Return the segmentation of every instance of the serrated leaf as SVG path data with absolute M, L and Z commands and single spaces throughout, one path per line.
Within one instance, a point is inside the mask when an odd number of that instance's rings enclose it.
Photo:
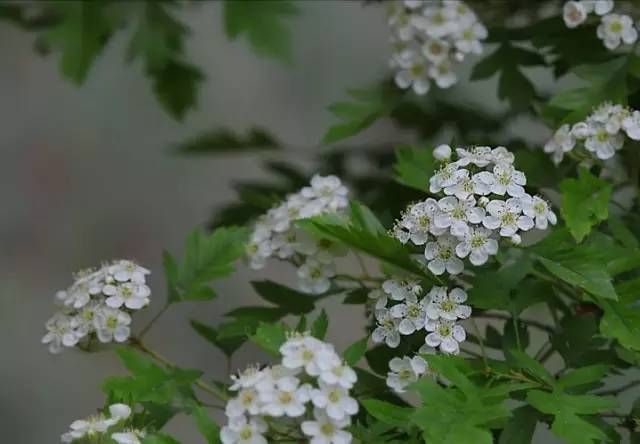
M 529 406 L 523 406 L 513 410 L 511 417 L 500 435 L 498 442 L 498 444 L 531 444 L 536 425 L 538 421 L 538 414 L 535 409 Z
M 323 308 L 320 313 L 313 323 L 312 323 L 310 332 L 312 336 L 322 340 L 325 338 L 328 327 L 329 322 L 328 317 L 326 312 Z
M 272 281 L 253 281 L 251 284 L 255 291 L 265 300 L 277 305 L 287 313 L 296 314 L 304 314 L 309 313 L 315 308 L 315 302 L 312 296 L 292 289 Z
M 204 76 L 200 69 L 194 65 L 180 60 L 173 60 L 160 68 L 155 70 L 151 73 L 153 84 L 153 90 L 158 100 L 171 114 L 175 119 L 182 120 L 189 109 L 194 108 L 197 104 L 197 95 L 200 85 L 204 80 Z
M 192 328 L 203 338 L 213 345 L 221 350 L 228 357 L 232 356 L 235 351 L 246 341 L 246 336 L 238 336 L 234 337 L 220 338 L 218 330 L 212 327 L 192 319 L 191 324 Z
M 280 144 L 268 133 L 264 130 L 260 128 L 252 128 L 244 134 L 235 133 L 227 129 L 217 129 L 203 132 L 179 144 L 175 148 L 177 152 L 184 154 L 210 154 L 276 150 L 280 148 Z
M 555 380 L 548 370 L 539 362 L 522 351 L 518 350 L 509 350 L 508 355 L 514 363 L 515 362 L 519 367 L 519 368 L 525 371 L 534 377 L 542 381 L 551 386 L 555 385 Z
M 261 323 L 257 327 L 256 332 L 250 339 L 264 350 L 275 356 L 279 356 L 279 351 L 280 347 L 286 340 L 286 329 L 283 324 Z
M 429 192 L 429 180 L 436 170 L 436 161 L 433 157 L 432 149 L 426 148 L 422 148 L 407 146 L 401 146 L 396 148 L 396 161 L 393 166 L 395 175 L 393 179 L 402 184 L 425 192 Z
M 409 422 L 409 418 L 413 411 L 413 409 L 396 405 L 375 399 L 366 399 L 361 401 L 361 403 L 368 413 L 383 423 L 403 429 L 407 428 Z
M 252 0 L 234 1 L 226 0 L 224 4 L 224 23 L 227 36 L 232 40 L 241 37 L 245 37 L 256 54 L 263 56 L 272 57 L 281 61 L 289 62 L 291 57 L 291 33 L 284 22 L 297 14 L 297 7 L 293 1 L 283 0 Z
M 562 200 L 561 213 L 571 233 L 579 243 L 590 233 L 592 227 L 608 218 L 608 207 L 612 189 L 611 184 L 594 176 L 586 169 L 581 169 L 577 179 L 566 179 L 559 185 L 562 192 Z
M 558 387 L 563 389 L 576 387 L 600 382 L 608 372 L 610 366 L 603 364 L 595 364 L 593 365 L 587 366 L 575 369 L 568 372 L 559 378 L 557 382 Z
M 357 364 L 359 360 L 363 357 L 366 351 L 369 337 L 366 337 L 353 343 L 345 350 L 343 354 L 345 361 L 349 366 L 353 366 Z

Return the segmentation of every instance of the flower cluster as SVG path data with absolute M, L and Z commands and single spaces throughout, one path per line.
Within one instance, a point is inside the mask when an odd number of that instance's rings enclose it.
M 140 430 L 123 428 L 122 424 L 131 416 L 132 408 L 125 404 L 113 404 L 108 407 L 109 416 L 102 413 L 88 417 L 89 418 L 74 421 L 70 426 L 70 430 L 61 436 L 61 443 L 68 444 L 78 442 L 103 442 L 101 438 L 108 435 L 116 444 L 141 444 L 142 440 L 145 436 L 145 432 Z
M 592 12 L 601 17 L 601 21 L 597 29 L 597 37 L 602 40 L 606 48 L 613 50 L 622 44 L 631 44 L 635 43 L 638 37 L 638 32 L 631 17 L 627 15 L 623 14 L 612 13 L 614 2 L 613 0 L 582 0 L 580 1 L 569 1 L 564 4 L 563 11 L 563 18 L 567 27 L 571 28 L 575 28 L 584 23 Z
M 447 145 L 440 145 L 434 152 L 437 158 L 444 161 L 444 165 L 430 179 L 430 193 L 445 195 L 438 200 L 431 198 L 410 205 L 396 222 L 392 234 L 403 243 L 410 242 L 418 246 L 424 246 L 424 256 L 429 270 L 438 276 L 446 272 L 453 275 L 458 274 L 464 270 L 463 258 L 468 258 L 472 265 L 478 266 L 486 263 L 489 257 L 497 253 L 499 237 L 506 237 L 516 244 L 521 243 L 520 232 L 534 228 L 545 229 L 549 223 L 556 224 L 556 217 L 544 199 L 527 194 L 524 188 L 526 178 L 523 172 L 516 170 L 513 164 L 515 156 L 504 147 L 493 148 L 480 146 L 469 149 L 459 148 L 455 150 L 459 160 L 451 161 L 452 149 Z
M 260 269 L 264 267 L 268 258 L 275 257 L 284 260 L 288 260 L 298 265 L 299 288 L 306 293 L 320 294 L 326 292 L 330 286 L 330 278 L 335 275 L 334 257 L 343 253 L 338 245 L 326 239 L 315 239 L 295 227 L 294 221 L 328 213 L 339 213 L 348 206 L 348 191 L 337 176 L 321 176 L 317 175 L 312 178 L 310 186 L 302 188 L 299 192 L 289 195 L 283 203 L 271 209 L 259 218 L 256 223 L 247 247 L 247 251 L 251 268 Z
M 375 289 L 369 297 L 377 299 L 375 312 L 376 326 L 372 334 L 372 340 L 378 343 L 385 342 L 387 346 L 394 348 L 398 347 L 402 336 L 411 335 L 421 331 L 426 332 L 425 344 L 432 348 L 436 348 L 445 353 L 452 354 L 459 354 L 459 344 L 467 338 L 464 328 L 456 322 L 470 317 L 471 313 L 471 307 L 464 304 L 467 298 L 466 292 L 460 288 L 454 288 L 449 291 L 443 287 L 435 286 L 422 298 L 423 289 L 417 281 L 394 279 L 390 279 L 383 282 L 381 292 Z
M 351 417 L 358 412 L 358 404 L 349 394 L 357 379 L 356 372 L 344 363 L 331 345 L 306 334 L 294 334 L 280 348 L 282 364 L 264 368 L 250 367 L 238 375 L 232 377 L 233 383 L 229 389 L 238 393 L 229 400 L 225 410 L 229 422 L 221 429 L 222 444 L 248 443 L 257 444 L 268 443 L 264 435 L 269 429 L 264 417 L 297 419 L 302 433 L 309 438 L 309 442 L 320 444 L 346 444 L 351 442 L 353 436 L 344 429 L 350 425 Z
M 424 359 L 419 356 L 410 357 L 406 356 L 401 358 L 396 356 L 389 361 L 389 370 L 386 381 L 387 385 L 397 393 L 403 393 L 406 391 L 406 387 L 415 382 L 422 376 L 428 373 L 428 365 Z
M 390 64 L 396 72 L 395 79 L 397 86 L 403 89 L 412 88 L 416 94 L 425 94 L 429 89 L 432 81 L 440 88 L 448 88 L 458 81 L 454 68 L 455 64 L 461 62 L 469 54 L 481 54 L 483 49 L 481 42 L 487 37 L 487 30 L 478 20 L 475 13 L 463 1 L 435 1 L 405 0 L 391 3 L 388 16 L 388 23 L 391 29 L 394 48 Z
M 623 146 L 625 141 L 624 134 L 631 139 L 640 141 L 640 112 L 618 104 L 604 103 L 598 107 L 584 120 L 573 125 L 565 124 L 558 129 L 544 147 L 545 152 L 550 153 L 555 164 L 559 164 L 566 153 L 571 152 L 580 142 L 589 155 L 601 160 L 611 159 Z
M 67 289 L 56 293 L 55 300 L 60 309 L 45 323 L 47 334 L 42 338 L 42 342 L 49 345 L 50 352 L 57 353 L 65 347 L 73 347 L 79 344 L 88 344 L 95 336 L 102 343 L 126 341 L 130 335 L 131 313 L 149 305 L 151 292 L 145 281 L 149 271 L 131 261 L 119 260 L 104 265 L 100 268 L 81 271 L 74 276 L 75 282 Z

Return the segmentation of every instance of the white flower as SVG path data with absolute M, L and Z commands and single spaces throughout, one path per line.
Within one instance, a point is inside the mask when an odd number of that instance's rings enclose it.
M 451 158 L 452 150 L 450 146 L 445 144 L 440 144 L 442 145 L 437 146 L 433 151 L 434 158 L 437 160 L 442 161 L 447 161 Z
M 332 263 L 328 264 L 319 262 L 319 261 L 313 258 L 308 258 L 306 262 L 296 271 L 299 278 L 299 286 L 302 291 L 314 294 L 320 294 L 324 293 L 330 288 L 331 284 L 330 278 L 335 276 L 335 265 Z
M 313 389 L 311 392 L 311 400 L 314 406 L 324 409 L 329 417 L 333 420 L 340 421 L 351 415 L 355 415 L 358 411 L 358 405 L 356 401 L 349 396 L 349 391 L 340 386 L 326 384 L 322 381 L 318 381 L 319 389 Z
M 412 18 L 412 22 L 416 28 L 427 34 L 429 37 L 437 39 L 442 38 L 455 31 L 455 23 L 450 20 L 444 9 L 438 6 L 429 6 L 423 11 L 423 15 L 417 15 Z
M 444 188 L 444 193 L 448 195 L 455 195 L 459 200 L 464 200 L 474 195 L 488 195 L 491 191 L 491 187 L 481 179 L 481 174 L 476 174 L 471 176 L 468 170 L 461 168 L 457 183 Z
M 499 146 L 491 150 L 491 159 L 494 164 L 498 164 L 509 165 L 513 164 L 515 160 L 514 154 L 509 151 L 505 146 Z
M 112 308 L 119 308 L 123 305 L 132 310 L 138 310 L 149 304 L 149 297 L 151 293 L 149 287 L 144 284 L 139 284 L 127 282 L 122 284 L 115 285 L 111 284 L 106 285 L 103 290 L 103 293 L 109 297 L 105 301 L 106 305 Z
M 479 167 L 484 167 L 490 164 L 493 160 L 491 147 L 486 146 L 477 146 L 470 149 L 458 148 L 455 150 L 459 158 L 456 162 L 456 164 L 462 167 L 466 167 L 470 164 L 473 164 Z
M 405 12 L 404 8 L 392 1 L 389 5 L 388 23 L 392 30 L 399 39 L 404 41 L 408 41 L 412 39 L 415 33 L 415 29 L 410 19 L 410 15 Z
M 431 66 L 428 71 L 429 76 L 433 79 L 438 87 L 444 89 L 448 88 L 457 82 L 457 76 L 454 70 L 451 61 L 445 59 L 445 60 Z
M 444 188 L 452 185 L 457 183 L 459 176 L 464 175 L 464 174 L 456 163 L 450 163 L 445 165 L 436 172 L 430 179 L 430 192 L 435 193 L 439 192 Z
M 260 393 L 253 387 L 241 389 L 238 393 L 237 396 L 229 400 L 226 405 L 225 410 L 226 415 L 230 418 L 234 418 L 242 416 L 246 412 L 252 415 L 256 415 L 260 413 L 262 409 L 262 403 L 260 397 Z
M 368 298 L 375 301 L 375 309 L 382 309 L 386 307 L 388 300 L 386 293 L 380 288 L 375 288 L 368 293 Z
M 492 230 L 500 228 L 500 236 L 510 237 L 517 233 L 518 229 L 526 231 L 534 227 L 533 219 L 526 215 L 522 215 L 522 207 L 520 199 L 515 198 L 511 198 L 505 201 L 499 200 L 494 200 L 488 203 L 486 208 L 488 213 L 483 220 L 484 226 Z
M 139 430 L 129 430 L 124 432 L 112 433 L 111 438 L 118 444 L 141 444 L 141 440 L 147 435 L 143 431 Z
M 640 140 L 640 111 L 634 110 L 631 114 L 625 117 L 622 122 L 622 127 L 626 133 L 628 137 L 634 140 Z
M 554 226 L 558 220 L 555 214 L 549 207 L 548 202 L 537 196 L 532 197 L 527 195 L 521 201 L 524 215 L 534 219 L 536 228 L 543 230 L 547 228 L 549 222 Z
M 302 422 L 301 429 L 304 434 L 310 437 L 309 444 L 349 444 L 352 440 L 352 434 L 342 429 L 350 424 L 348 416 L 339 421 L 328 417 L 327 413 L 324 410 L 316 408 L 314 411 L 314 421 L 309 420 Z
M 544 151 L 552 154 L 552 160 L 557 165 L 562 161 L 564 154 L 570 151 L 575 147 L 576 141 L 574 134 L 569 124 L 564 124 L 556 131 L 551 139 L 544 145 Z
M 586 21 L 588 12 L 584 1 L 569 1 L 564 3 L 563 10 L 563 18 L 566 26 L 570 28 L 574 28 L 578 26 Z
M 523 187 L 526 183 L 526 176 L 520 171 L 516 170 L 512 165 L 496 164 L 493 169 L 493 174 L 491 175 L 485 172 L 478 173 L 479 178 L 489 185 L 493 193 L 503 196 L 506 193 L 514 197 L 521 197 L 525 192 Z
M 403 335 L 409 335 L 424 327 L 425 319 L 425 315 L 424 306 L 418 302 L 415 296 L 408 298 L 402 303 L 394 305 L 390 310 L 391 316 L 398 319 L 401 319 L 398 329 L 399 333 Z
M 49 352 L 56 354 L 61 352 L 63 347 L 74 347 L 78 342 L 79 338 L 77 333 L 74 329 L 74 322 L 73 318 L 62 313 L 56 313 L 52 318 L 47 321 L 45 325 L 47 332 L 42 339 L 42 344 L 49 344 Z
M 428 70 L 426 62 L 422 55 L 416 52 L 411 52 L 406 58 L 406 60 L 399 61 L 401 69 L 395 74 L 395 82 L 398 87 L 402 89 L 407 89 L 411 87 L 416 94 L 421 95 L 426 94 L 430 88 L 430 84 L 428 76 Z
M 443 319 L 453 321 L 460 319 L 467 319 L 471 314 L 471 307 L 463 304 L 467 298 L 467 294 L 460 288 L 454 288 L 449 293 L 445 287 L 433 287 L 431 291 L 428 293 L 429 301 L 426 307 L 425 311 L 427 318 L 432 320 Z
M 309 335 L 299 335 L 289 338 L 280 348 L 280 352 L 283 356 L 282 363 L 286 368 L 293 369 L 304 368 L 309 375 L 316 376 L 320 374 L 323 370 L 327 370 L 338 364 L 340 361 L 332 346 L 329 345 Z
M 296 230 L 296 241 L 295 250 L 304 255 L 311 256 L 318 261 L 324 264 L 332 264 L 337 256 L 344 256 L 347 250 L 343 245 L 325 238 L 314 238 L 307 233 L 301 230 Z
M 638 33 L 634 26 L 633 20 L 630 16 L 622 14 L 616 14 L 612 13 L 602 17 L 602 21 L 597 30 L 597 36 L 603 41 L 605 46 L 611 50 L 616 49 L 622 42 L 626 44 L 634 44 L 638 37 Z
M 481 41 L 487 38 L 488 34 L 487 30 L 483 24 L 478 21 L 467 26 L 456 34 L 456 49 L 462 53 L 482 54 L 482 45 Z
M 262 224 L 257 224 L 253 231 L 246 247 L 246 252 L 250 262 L 250 267 L 255 270 L 264 268 L 266 261 L 271 255 L 273 252 L 270 241 L 272 231 Z
M 110 420 L 106 420 L 112 425 L 117 423 L 130 417 L 132 413 L 131 407 L 125 404 L 119 403 L 114 403 L 116 404 L 111 404 L 108 408 L 110 415 Z
M 427 60 L 433 63 L 439 63 L 447 59 L 449 55 L 450 48 L 450 44 L 444 40 L 438 39 L 429 39 L 424 43 L 422 47 L 422 51 Z
M 357 376 L 354 370 L 343 362 L 339 362 L 330 367 L 322 370 L 319 376 L 319 379 L 330 385 L 336 385 L 348 389 L 352 388 L 357 380 Z
M 383 342 L 384 341 L 388 347 L 395 348 L 400 344 L 400 335 L 398 329 L 400 321 L 399 319 L 393 317 L 389 311 L 385 309 L 381 309 L 376 311 L 377 326 L 372 333 L 372 340 L 377 343 Z
M 456 247 L 456 252 L 457 256 L 463 258 L 469 256 L 470 262 L 474 265 L 479 266 L 487 262 L 489 256 L 497 254 L 498 248 L 498 242 L 493 237 L 491 231 L 482 227 L 471 228 L 462 238 L 460 243 Z
M 128 260 L 121 260 L 108 267 L 108 273 L 113 276 L 116 281 L 121 282 L 133 282 L 139 284 L 144 284 L 146 280 L 146 275 L 150 274 L 149 270 L 140 266 L 133 262 Z
M 434 225 L 439 228 L 450 228 L 451 234 L 455 236 L 464 236 L 469 230 L 469 224 L 477 224 L 481 223 L 485 214 L 484 209 L 476 206 L 476 200 L 472 196 L 462 199 L 452 196 L 448 196 L 438 200 L 438 206 L 440 213 L 435 216 Z
M 615 134 L 609 133 L 604 125 L 599 125 L 595 127 L 592 126 L 593 133 L 585 139 L 584 145 L 587 150 L 593 152 L 599 160 L 600 159 L 604 160 L 612 158 L 616 151 L 622 148 L 624 141 L 624 137 L 621 133 Z
M 268 428 L 265 422 L 260 418 L 255 417 L 250 419 L 249 421 L 244 417 L 240 417 L 221 429 L 220 438 L 223 444 L 268 444 L 268 442 L 263 435 L 267 430 Z
M 425 257 L 428 261 L 427 267 L 434 275 L 442 275 L 445 271 L 452 275 L 459 274 L 464 268 L 463 262 L 455 256 L 455 246 L 457 242 L 454 237 L 448 235 L 444 235 L 439 237 L 436 241 L 427 243 L 424 254 Z
M 307 384 L 300 385 L 300 380 L 295 377 L 289 376 L 278 379 L 272 388 L 260 391 L 260 399 L 263 403 L 262 410 L 266 415 L 277 417 L 283 416 L 294 417 L 302 416 L 305 412 L 305 403 L 309 401 L 310 393 L 310 386 Z
M 103 434 L 110 426 L 105 416 L 100 414 L 98 415 L 91 416 L 85 419 L 75 421 L 71 423 L 69 432 L 63 435 L 63 439 L 70 437 L 72 440 L 86 438 L 92 439 Z
M 459 354 L 459 343 L 463 342 L 466 338 L 466 333 L 463 327 L 450 320 L 442 319 L 434 320 L 429 318 L 426 323 L 425 328 L 430 333 L 426 335 L 425 342 L 429 347 L 438 347 L 442 352 L 450 354 Z
M 595 12 L 597 15 L 602 16 L 609 13 L 613 9 L 614 5 L 614 0 L 582 0 L 582 4 L 584 2 L 589 12 Z
M 383 282 L 382 287 L 383 291 L 396 301 L 414 298 L 422 293 L 422 288 L 418 281 L 412 280 L 390 279 Z
M 258 365 L 251 365 L 241 372 L 230 376 L 233 382 L 229 389 L 233 391 L 241 390 L 239 389 L 243 388 L 249 388 L 253 387 L 261 380 L 267 375 Z
M 333 175 L 325 176 L 315 175 L 311 180 L 311 186 L 307 188 L 302 188 L 301 195 L 304 197 L 315 200 L 322 204 L 322 207 L 333 212 L 346 207 L 348 203 L 347 194 L 348 196 L 348 190 L 342 183 L 338 177 Z
M 126 312 L 116 309 L 106 307 L 96 313 L 94 323 L 97 334 L 99 340 L 104 343 L 110 342 L 114 340 L 117 342 L 124 342 L 130 337 L 130 328 L 131 318 Z
M 414 245 L 423 245 L 428 240 L 429 234 L 439 235 L 445 232 L 446 228 L 435 227 L 434 220 L 439 211 L 438 204 L 434 199 L 429 198 L 424 201 L 410 205 L 403 214 L 401 219 L 395 224 L 394 232 L 401 242 L 405 243 L 410 240 Z
M 87 336 L 95 330 L 94 324 L 95 314 L 104 307 L 102 303 L 103 302 L 93 301 L 81 308 L 73 319 L 72 323 L 74 326 L 76 335 L 80 338 Z
M 418 378 L 427 372 L 427 364 L 425 360 L 419 356 L 416 356 L 412 358 L 406 356 L 402 358 L 394 357 L 389 362 L 389 366 L 390 372 L 388 372 L 386 381 L 387 385 L 397 393 L 404 393 L 407 386 L 418 380 Z

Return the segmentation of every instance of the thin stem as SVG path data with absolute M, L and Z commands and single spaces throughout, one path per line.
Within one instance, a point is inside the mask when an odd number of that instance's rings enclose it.
M 627 390 L 635 387 L 640 385 L 640 380 L 636 381 L 634 381 L 621 386 L 617 388 L 598 391 L 599 392 L 594 392 L 594 394 L 599 395 L 616 395 Z
M 552 327 L 538 321 L 532 320 L 528 320 L 520 318 L 518 321 L 526 325 L 537 328 L 551 335 L 554 334 L 554 330 Z M 477 317 L 481 317 L 489 319 L 494 319 L 507 321 L 511 320 L 511 316 L 498 313 L 490 313 L 484 312 L 473 316 Z
M 170 305 L 169 303 L 165 303 L 165 304 L 161 309 L 149 322 L 140 332 L 138 335 L 138 339 L 142 339 L 144 336 L 151 328 L 158 319 L 166 312 Z
M 473 318 L 470 320 L 475 334 L 478 339 L 482 358 L 485 369 L 489 368 L 486 350 L 484 344 L 484 340 L 483 340 L 478 327 L 474 319 Z
M 522 346 L 519 332 L 518 323 L 519 322 L 514 311 L 511 315 L 512 323 L 514 330 L 517 348 L 522 351 Z
M 146 354 L 160 363 L 167 367 L 177 367 L 174 363 L 157 352 L 147 346 L 138 338 L 130 338 L 129 341 L 130 345 L 135 348 Z M 209 385 L 200 379 L 195 381 L 195 385 L 204 391 L 214 396 L 223 401 L 229 400 L 229 396 L 223 391 L 214 386 Z

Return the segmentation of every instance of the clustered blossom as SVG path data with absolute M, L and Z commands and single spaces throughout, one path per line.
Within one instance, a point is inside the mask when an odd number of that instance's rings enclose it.
M 377 343 L 384 343 L 392 349 L 400 345 L 401 337 L 424 331 L 426 346 L 448 354 L 459 354 L 459 344 L 466 339 L 466 332 L 458 322 L 471 316 L 471 307 L 465 304 L 468 295 L 462 288 L 454 288 L 449 291 L 447 288 L 435 286 L 424 296 L 422 287 L 417 281 L 402 279 L 390 279 L 383 282 L 381 288 L 372 290 L 369 297 L 375 300 L 375 314 L 376 326 L 372 333 L 372 340 Z M 402 365 L 398 360 L 390 369 L 397 375 L 389 375 L 390 386 L 397 389 L 410 383 L 412 377 L 416 377 L 425 372 L 419 361 L 403 361 Z M 401 369 L 405 370 L 399 377 Z M 406 373 L 411 369 L 413 373 Z
M 571 125 L 565 124 L 558 128 L 553 136 L 544 146 L 544 151 L 550 153 L 555 164 L 559 164 L 567 153 L 572 151 L 577 147 L 582 146 L 588 155 L 601 160 L 611 159 L 618 150 L 622 149 L 625 141 L 625 135 L 633 140 L 640 140 L 640 112 L 618 104 L 603 103 L 594 110 L 585 120 Z
M 487 36 L 487 31 L 484 25 L 478 21 L 476 14 L 462 1 L 435 1 L 405 0 L 391 2 L 387 21 L 391 29 L 394 48 L 390 63 L 395 72 L 395 81 L 398 87 L 405 89 L 412 88 L 415 93 L 421 95 L 427 93 L 432 81 L 440 88 L 447 88 L 458 82 L 454 69 L 456 64 L 462 62 L 468 54 L 481 54 L 483 50 L 482 42 Z
M 252 269 L 262 269 L 266 264 L 267 259 L 274 257 L 283 260 L 288 260 L 298 265 L 299 286 L 302 291 L 314 294 L 326 293 L 330 286 L 330 279 L 336 274 L 334 261 L 336 256 L 343 254 L 340 246 L 327 239 L 317 239 L 296 228 L 294 222 L 299 219 L 307 218 L 329 213 L 340 213 L 348 206 L 348 191 L 337 176 L 322 176 L 316 175 L 311 180 L 310 186 L 302 188 L 299 192 L 287 196 L 284 202 L 273 208 L 259 218 L 255 225 L 247 247 L 247 253 Z
M 128 429 L 123 426 L 132 413 L 132 409 L 127 404 L 111 404 L 108 408 L 109 415 L 102 413 L 88 417 L 84 419 L 74 421 L 70 426 L 70 430 L 61 436 L 61 443 L 67 444 L 85 442 L 103 442 L 102 438 L 108 436 L 117 444 L 141 444 L 142 440 L 146 434 L 144 431 L 135 429 Z
M 387 385 L 397 393 L 404 393 L 407 386 L 417 381 L 422 376 L 428 373 L 428 365 L 424 359 L 419 356 L 410 357 L 406 356 L 401 358 L 397 357 L 392 358 L 389 362 L 389 370 L 386 381 Z
M 101 343 L 124 342 L 130 337 L 131 313 L 144 308 L 150 303 L 151 290 L 146 284 L 146 276 L 151 272 L 129 260 L 118 260 L 105 264 L 101 268 L 85 270 L 75 274 L 75 282 L 67 289 L 56 293 L 55 301 L 59 309 L 46 323 L 47 334 L 42 338 L 42 342 L 48 345 L 51 353 L 59 353 L 65 347 L 69 348 L 78 345 L 87 345 L 95 336 Z
M 623 43 L 629 45 L 635 43 L 638 37 L 638 33 L 633 20 L 630 16 L 611 12 L 614 7 L 614 0 L 582 0 L 580 1 L 569 1 L 564 4 L 563 11 L 563 18 L 567 27 L 571 28 L 575 28 L 584 23 L 592 12 L 601 17 L 601 21 L 597 29 L 597 37 L 602 40 L 606 48 L 610 50 L 614 50 Z
M 229 421 L 221 430 L 220 436 L 223 444 L 263 444 L 268 442 L 265 435 L 269 428 L 264 418 L 287 418 L 299 426 L 302 433 L 314 444 L 346 444 L 352 442 L 352 436 L 345 428 L 350 425 L 351 417 L 358 412 L 358 403 L 349 394 L 357 379 L 355 371 L 344 363 L 332 346 L 307 334 L 294 334 L 280 348 L 282 359 L 280 364 L 264 368 L 250 367 L 238 375 L 232 376 L 233 383 L 229 389 L 238 394 L 227 402 L 225 412 Z
M 393 228 L 392 235 L 403 243 L 410 243 L 424 248 L 424 258 L 430 271 L 437 276 L 446 272 L 452 275 L 460 274 L 464 268 L 463 259 L 467 258 L 472 265 L 477 266 L 486 263 L 489 257 L 497 254 L 500 237 L 509 238 L 513 244 L 519 244 L 521 240 L 520 234 L 533 228 L 544 229 L 549 223 L 556 224 L 556 217 L 545 200 L 525 192 L 526 178 L 523 172 L 516 170 L 513 164 L 515 156 L 504 147 L 492 148 L 484 146 L 456 149 L 457 161 L 451 161 L 451 148 L 446 144 L 435 149 L 443 165 L 430 179 L 429 187 L 431 193 L 445 196 L 438 199 L 431 198 L 409 205 Z

